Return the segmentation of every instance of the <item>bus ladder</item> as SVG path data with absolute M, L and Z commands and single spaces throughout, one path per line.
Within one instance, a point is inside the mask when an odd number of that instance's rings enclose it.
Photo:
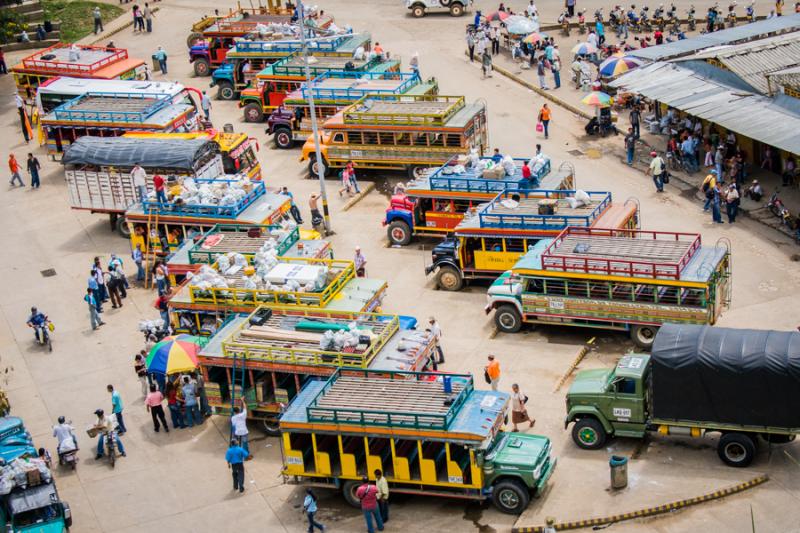
M 150 272 L 152 267 L 151 262 L 151 256 L 153 256 L 153 262 L 154 260 L 155 253 L 152 248 L 152 233 L 151 228 L 155 226 L 156 232 L 156 238 L 158 238 L 158 211 L 155 212 L 155 216 L 153 216 L 153 209 L 148 209 L 148 213 L 146 229 L 145 250 L 145 288 L 147 289 L 151 288 L 152 276 Z

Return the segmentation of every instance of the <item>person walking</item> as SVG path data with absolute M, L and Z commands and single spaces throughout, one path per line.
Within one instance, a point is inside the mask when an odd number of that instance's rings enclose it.
M 636 140 L 640 138 L 640 120 L 641 114 L 638 106 L 634 106 L 629 116 L 630 120 L 631 127 L 633 131 Z
M 551 61 L 551 70 L 553 75 L 554 83 L 554 88 L 559 89 L 561 85 L 560 74 L 561 65 L 560 58 L 556 57 Z
M 136 281 L 142 283 L 145 281 L 145 271 L 143 265 L 143 254 L 141 248 L 141 244 L 137 243 L 135 248 L 132 253 L 132 258 L 137 268 L 137 272 Z
M 740 202 L 740 196 L 735 183 L 729 184 L 725 193 L 726 211 L 729 223 L 734 224 L 737 216 Z
M 697 162 L 695 155 L 695 145 L 691 134 L 690 133 L 680 146 L 681 154 L 685 160 L 688 173 L 694 173 L 698 169 Z
M 153 10 L 149 7 L 148 3 L 144 3 L 144 9 L 142 14 L 146 24 L 146 32 L 151 34 L 152 30 L 152 23 L 154 15 Z
M 722 195 L 719 183 L 715 183 L 714 187 L 712 189 L 712 202 L 711 200 L 712 218 L 713 222 L 722 224 L 723 222 L 721 216 L 721 199 Z
M 633 128 L 628 128 L 628 133 L 624 139 L 624 143 L 626 151 L 626 160 L 628 165 L 632 166 L 634 161 L 634 157 L 636 142 L 636 138 L 633 132 Z
M 356 246 L 355 249 L 354 261 L 354 265 L 357 277 L 365 278 L 365 268 L 367 261 L 362 251 L 360 246 Z
M 31 185 L 32 189 L 39 188 L 40 184 L 40 180 L 39 173 L 41 166 L 38 160 L 32 153 L 28 153 L 27 164 L 27 170 L 29 174 L 31 181 Z
M 93 274 L 97 283 L 98 287 L 98 298 L 105 302 L 109 299 L 109 295 L 107 290 L 105 277 L 105 273 L 102 268 L 99 257 L 94 257 L 94 264 L 92 268 Z
M 541 109 L 540 109 L 538 117 L 540 122 L 543 124 L 545 139 L 549 139 L 549 124 L 551 120 L 551 112 L 549 107 L 547 103 L 544 103 Z
M 244 492 L 244 461 L 247 456 L 247 452 L 240 446 L 236 439 L 232 439 L 230 442 L 230 446 L 226 452 L 225 459 L 228 465 L 228 468 L 231 469 L 233 481 L 233 491 L 237 490 L 241 493 Z
M 384 528 L 381 515 L 378 509 L 377 500 L 378 488 L 374 485 L 370 484 L 367 476 L 362 476 L 362 485 L 356 490 L 356 497 L 361 501 L 361 507 L 366 523 L 368 533 L 375 533 L 375 529 L 373 526 L 373 518 L 378 531 L 383 531 Z
M 116 416 L 120 435 L 126 434 L 127 429 L 124 423 L 123 412 L 123 404 L 119 392 L 114 389 L 113 385 L 110 384 L 106 386 L 108 391 L 111 394 L 112 414 Z
M 481 58 L 482 60 L 482 79 L 486 79 L 488 77 L 492 77 L 492 57 L 490 52 L 488 48 L 484 48 Z
M 157 60 L 161 71 L 163 74 L 167 74 L 167 55 L 162 46 L 159 46 L 157 50 L 153 56 L 153 58 Z
M 93 11 L 94 29 L 94 33 L 95 35 L 104 31 L 102 20 L 102 15 L 99 6 L 96 6 Z
M 573 17 L 575 12 L 575 8 L 576 0 L 566 0 L 566 5 L 568 13 L 568 17 Z
M 20 166 L 14 154 L 9 154 L 8 164 L 11 176 L 10 185 L 14 186 L 15 182 L 19 180 L 20 187 L 25 185 L 21 178 L 20 171 Z
M 207 94 L 207 93 L 204 89 L 202 92 L 201 105 L 206 121 L 210 121 L 210 114 L 212 106 L 211 98 Z
M 377 468 L 374 472 L 376 480 L 377 496 L 377 502 L 382 521 L 385 524 L 389 519 L 389 489 L 388 482 L 382 471 Z
M 141 386 L 143 397 L 147 397 L 149 388 L 148 377 L 147 379 L 146 356 L 146 350 L 142 350 L 137 354 L 135 355 L 134 364 L 134 369 Z
M 102 301 L 100 298 L 100 292 L 98 283 L 95 276 L 94 269 L 92 269 L 87 280 L 87 289 L 92 290 L 93 299 L 97 313 L 102 313 Z
M 99 314 L 97 310 L 97 305 L 93 291 L 91 288 L 87 288 L 87 293 L 84 297 L 84 301 L 87 302 L 89 310 L 90 316 L 90 324 L 93 331 L 99 327 L 105 324 L 100 318 Z
M 325 531 L 325 526 L 315 521 L 314 516 L 317 511 L 317 497 L 311 488 L 307 488 L 303 504 L 303 509 L 308 520 L 308 533 L 313 533 L 315 527 L 321 531 Z
M 14 98 L 20 120 L 20 124 L 26 144 L 28 143 L 32 137 L 32 133 L 26 110 L 25 109 L 25 102 L 19 94 L 15 92 L 14 94 Z
M 233 429 L 233 433 L 240 445 L 247 453 L 247 460 L 252 458 L 249 447 L 249 432 L 246 424 L 247 414 L 247 405 L 244 397 L 240 398 L 241 406 L 234 406 L 233 411 L 234 414 L 231 417 L 231 424 Z
M 649 169 L 656 187 L 656 191 L 660 193 L 664 191 L 663 186 L 663 175 L 665 171 L 665 167 L 664 160 L 660 157 L 656 151 L 652 151 L 650 154 L 652 158 Z
M 106 286 L 112 303 L 112 308 L 118 308 L 123 306 L 121 299 L 121 294 L 120 289 L 123 283 L 122 278 L 116 270 L 116 266 L 112 265 L 109 268 L 109 279 Z
M 490 385 L 492 390 L 497 391 L 501 374 L 499 361 L 496 360 L 494 355 L 490 354 L 488 357 L 488 363 L 484 369 L 484 376 Z
M 445 363 L 445 359 L 441 345 L 442 330 L 434 316 L 430 316 L 428 320 L 429 324 L 428 328 L 432 336 L 436 343 L 436 350 L 438 357 L 435 362 L 437 365 Z
M 470 62 L 474 62 L 475 43 L 475 35 L 473 31 L 468 31 L 466 35 L 466 41 L 469 53 Z
M 548 87 L 546 85 L 545 73 L 546 71 L 546 66 L 545 64 L 547 60 L 545 56 L 541 55 L 538 59 L 537 64 L 537 74 L 539 81 L 540 89 L 544 90 L 548 90 Z
M 356 194 L 360 194 L 360 188 L 359 188 L 354 168 L 354 164 L 352 160 L 348 160 L 346 164 L 345 169 L 347 171 L 349 183 L 350 186 Z
M 708 211 L 711 205 L 713 198 L 713 190 L 716 185 L 717 181 L 717 171 L 713 168 L 705 178 L 701 186 L 701 190 L 705 197 L 705 201 L 703 211 Z
M 171 416 L 172 424 L 174 429 L 181 429 L 186 427 L 184 419 L 181 410 L 181 406 L 178 397 L 178 391 L 176 386 L 171 381 L 167 381 L 165 388 L 168 406 Z
M 309 204 L 312 226 L 316 226 L 322 223 L 324 219 L 321 214 L 318 207 L 318 201 L 321 195 L 314 193 L 312 193 L 309 198 Z
M 152 384 L 149 388 L 149 392 L 145 399 L 145 404 L 148 412 L 150 412 L 153 421 L 155 433 L 160 431 L 160 425 L 163 425 L 166 433 L 169 433 L 169 429 L 167 424 L 163 407 L 163 401 L 164 397 L 162 393 L 158 391 L 156 385 Z
M 521 392 L 518 384 L 514 383 L 512 386 L 512 392 L 511 396 L 512 402 L 512 417 L 513 431 L 518 432 L 518 424 L 525 422 L 529 422 L 529 427 L 533 427 L 535 423 L 535 419 L 531 419 L 528 414 L 526 407 L 529 397 Z
M 189 376 L 184 376 L 182 388 L 185 411 L 185 416 L 188 427 L 193 427 L 195 422 L 199 425 L 203 423 L 203 419 L 200 415 L 198 406 L 196 385 L 190 381 Z

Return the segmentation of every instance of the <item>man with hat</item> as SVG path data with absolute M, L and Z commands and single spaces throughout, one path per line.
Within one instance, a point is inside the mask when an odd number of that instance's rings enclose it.
M 121 455 L 125 457 L 126 453 L 123 445 L 115 429 L 117 420 L 115 416 L 114 417 L 105 415 L 103 409 L 98 409 L 93 413 L 96 415 L 97 419 L 94 426 L 98 431 L 99 438 L 98 439 L 96 460 L 98 460 L 104 456 L 104 447 L 106 435 L 110 435 L 111 438 L 114 438 L 116 445 L 119 450 Z
M 663 175 L 665 171 L 665 166 L 663 160 L 654 149 L 650 154 L 652 158 L 649 168 L 658 193 L 663 192 Z

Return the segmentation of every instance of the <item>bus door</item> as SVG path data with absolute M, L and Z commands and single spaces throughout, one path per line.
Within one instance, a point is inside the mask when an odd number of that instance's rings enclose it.
M 482 239 L 475 237 L 459 237 L 458 241 L 458 255 L 460 263 L 460 267 L 462 271 L 471 270 L 475 269 L 475 257 L 476 251 L 480 252 L 481 243 Z
M 418 197 L 415 202 L 413 214 L 413 222 L 414 226 L 423 227 L 428 227 L 427 213 L 432 207 L 434 200 L 430 199 L 431 198 Z
M 432 203 L 432 210 L 426 212 L 426 226 L 441 229 L 450 230 L 454 229 L 463 218 L 463 214 L 456 213 L 456 205 L 453 199 L 434 199 Z

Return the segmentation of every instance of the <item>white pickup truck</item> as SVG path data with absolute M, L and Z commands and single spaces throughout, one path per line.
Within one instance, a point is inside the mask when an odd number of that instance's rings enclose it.
M 420 18 L 424 16 L 429 12 L 439 12 L 448 11 L 450 15 L 455 17 L 462 16 L 466 11 L 468 7 L 472 4 L 473 0 L 405 0 L 406 7 L 411 10 L 411 14 L 416 18 Z

